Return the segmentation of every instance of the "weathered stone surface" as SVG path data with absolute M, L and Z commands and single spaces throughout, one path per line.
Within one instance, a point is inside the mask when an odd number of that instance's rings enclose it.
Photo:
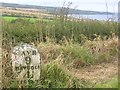
M 12 53 L 12 58 L 11 56 L 12 60 L 13 72 L 16 78 L 17 79 L 18 79 L 20 83 L 22 82 L 26 83 L 28 79 L 35 81 L 35 80 L 39 80 L 40 78 L 40 54 L 36 47 L 32 45 L 26 44 L 20 44 L 20 45 L 13 48 Z

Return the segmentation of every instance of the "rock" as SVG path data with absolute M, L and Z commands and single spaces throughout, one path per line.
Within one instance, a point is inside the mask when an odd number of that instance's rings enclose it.
M 25 84 L 23 83 L 28 83 L 28 79 L 29 80 L 35 81 L 40 79 L 40 66 L 41 68 L 40 62 L 41 64 L 40 59 L 40 54 L 36 47 L 32 45 L 26 44 L 26 43 L 24 44 L 20 44 L 20 45 L 13 48 L 12 53 L 12 58 L 11 56 L 12 60 L 12 67 L 13 73 L 15 77 L 19 82 L 20 83 Z

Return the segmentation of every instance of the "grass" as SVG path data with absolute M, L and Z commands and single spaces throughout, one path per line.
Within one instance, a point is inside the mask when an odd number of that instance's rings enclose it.
M 102 38 L 106 37 L 107 38 L 112 37 L 112 33 L 118 34 L 117 33 L 117 23 L 113 22 L 109 22 L 105 21 L 106 22 L 98 21 L 93 21 L 89 20 L 83 21 L 63 21 L 56 19 L 55 19 L 51 22 L 50 20 L 49 22 L 44 20 L 35 20 L 35 23 L 31 23 L 32 20 L 30 19 L 24 19 L 20 18 L 18 19 L 10 21 L 12 22 L 8 22 L 4 20 L 3 21 L 3 30 L 6 30 L 11 31 L 11 37 L 13 37 L 17 40 L 15 41 L 28 42 L 34 42 L 35 40 L 46 41 L 47 38 L 54 40 L 57 43 L 63 43 L 61 42 L 65 40 L 69 41 L 76 42 L 81 44 L 84 43 L 84 39 L 93 40 L 97 37 L 94 35 L 97 35 L 101 37 Z M 26 36 L 27 34 L 27 38 Z
M 4 19 L 8 21 L 15 20 L 19 18 L 17 17 L 13 17 L 7 16 L 3 16 L 3 20 Z
M 103 62 L 107 62 L 111 60 L 111 57 L 115 57 L 117 53 L 117 41 L 118 39 L 116 35 L 117 33 L 117 23 L 104 21 L 106 22 L 100 21 L 87 20 L 75 21 L 62 21 L 58 19 L 50 20 L 52 21 L 44 19 L 40 20 L 28 18 L 8 17 L 5 16 L 3 22 L 3 39 L 5 40 L 9 40 L 13 43 L 11 47 L 15 46 L 20 43 L 22 42 L 33 43 L 37 46 L 41 54 L 42 62 L 41 83 L 43 84 L 34 84 L 32 83 L 28 86 L 32 87 L 51 88 L 85 88 L 89 87 L 88 82 L 81 80 L 78 79 L 80 78 L 75 77 L 67 72 L 66 68 L 71 67 L 69 68 L 74 68 L 78 69 L 82 67 L 91 65 Z M 94 87 L 116 87 L 117 85 L 117 80 L 116 78 L 114 79 L 109 81 L 103 84 L 98 84 Z M 13 83 L 11 87 L 17 87 L 16 81 L 15 83 Z
M 118 79 L 119 78 L 115 77 L 113 78 L 108 81 L 104 83 L 98 83 L 96 86 L 95 84 L 95 88 L 118 88 Z
M 80 80 L 77 78 L 68 73 L 67 72 L 65 68 L 60 64 L 58 63 L 61 63 L 57 60 L 55 61 L 53 61 L 48 64 L 42 64 L 41 71 L 41 76 L 40 83 L 37 83 L 33 81 L 32 80 L 30 84 L 29 82 L 29 86 L 24 85 L 26 86 L 24 87 L 35 88 L 68 88 L 66 87 L 73 88 L 79 88 L 88 87 L 87 82 L 83 80 Z M 20 85 L 21 84 L 17 85 L 19 84 L 15 81 L 17 80 L 13 80 L 13 84 L 12 82 L 10 86 L 7 87 L 12 88 L 18 88 Z
M 68 64 L 72 63 L 73 67 L 78 68 L 82 66 L 87 65 L 93 64 L 95 60 L 95 56 L 90 53 L 87 48 L 84 47 L 79 45 L 80 44 L 70 44 L 68 45 L 63 47 L 61 51 L 64 57 L 64 63 Z
M 28 17 L 15 17 L 15 16 L 13 17 L 13 16 L 4 16 L 2 17 L 5 20 L 11 22 L 11 21 L 17 20 L 17 19 L 26 19 L 26 20 L 29 20 L 31 22 L 35 23 L 36 19 L 35 18 L 28 18 Z M 40 21 L 49 22 L 49 21 L 53 21 L 48 19 L 39 19 Z M 38 19 L 37 20 L 38 20 Z
M 93 41 L 90 42 L 86 41 L 84 45 L 80 45 L 79 43 L 73 43 L 75 44 L 68 42 L 67 46 L 64 41 L 64 45 L 62 45 L 51 42 L 42 43 L 38 44 L 38 47 L 41 52 L 43 60 L 43 62 L 50 62 L 57 59 L 58 58 L 60 58 L 63 62 L 63 64 L 68 65 L 70 67 L 76 68 L 80 68 L 80 67 L 98 63 L 105 62 L 110 62 L 112 59 L 112 57 L 116 57 L 117 53 L 117 41 L 118 39 L 114 37 L 114 39 L 105 40 L 101 42 L 101 40 Z M 95 49 L 93 51 L 93 46 L 94 46 Z M 104 44 L 105 46 L 102 45 Z M 92 46 L 90 45 L 94 45 Z M 99 44 L 101 45 L 98 45 Z

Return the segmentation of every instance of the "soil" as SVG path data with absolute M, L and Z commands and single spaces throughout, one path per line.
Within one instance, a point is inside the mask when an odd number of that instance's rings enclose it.
M 112 78 L 113 77 L 117 76 L 118 74 L 118 61 L 116 61 L 118 60 L 107 63 L 103 63 L 95 65 L 93 65 L 82 68 L 74 70 L 70 70 L 68 71 L 73 73 L 71 74 L 73 74 L 80 79 L 90 81 L 92 83 L 96 84 L 97 83 L 104 82 Z

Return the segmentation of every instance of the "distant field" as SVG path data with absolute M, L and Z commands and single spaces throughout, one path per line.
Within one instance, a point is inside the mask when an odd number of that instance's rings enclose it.
M 4 8 L 0 8 L 0 12 L 2 12 L 2 14 L 9 15 L 17 15 L 24 16 L 28 16 L 32 17 L 31 16 L 39 17 L 43 17 L 46 16 L 44 17 L 51 16 L 50 14 L 39 12 L 35 10 L 29 9 L 22 9 L 18 8 L 14 9 Z
M 22 19 L 26 19 L 31 21 L 32 22 L 36 22 L 34 21 L 39 19 L 33 18 L 23 17 L 19 17 L 7 16 L 5 16 L 1 17 L 7 21 L 10 21 L 15 20 L 21 18 Z M 53 20 L 45 19 L 40 19 L 38 20 L 49 22 L 47 21 L 51 21 Z
M 30 21 L 35 22 L 35 19 L 33 18 L 21 17 L 17 17 L 7 16 L 3 16 L 3 19 L 7 20 L 5 21 L 10 21 L 15 20 L 19 18 L 24 19 L 30 19 Z
M 3 16 L 4 19 L 9 21 L 17 19 L 19 17 L 15 17 Z

